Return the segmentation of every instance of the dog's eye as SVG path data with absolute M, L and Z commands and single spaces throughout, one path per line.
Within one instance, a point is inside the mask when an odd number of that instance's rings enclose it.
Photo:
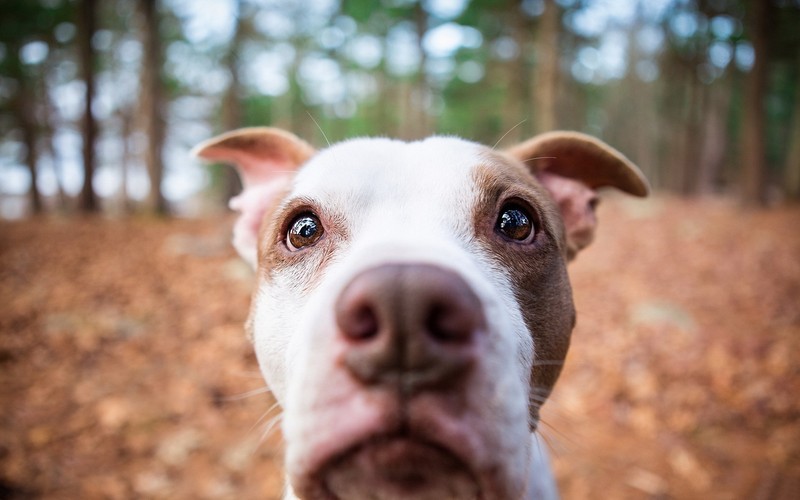
M 524 241 L 532 235 L 534 230 L 534 225 L 531 217 L 526 209 L 516 204 L 507 204 L 502 209 L 496 223 L 496 230 L 511 240 L 520 241 Z
M 286 244 L 290 250 L 298 250 L 312 245 L 318 241 L 324 232 L 323 227 L 318 217 L 311 213 L 304 213 L 299 215 L 294 219 L 289 227 L 286 239 Z

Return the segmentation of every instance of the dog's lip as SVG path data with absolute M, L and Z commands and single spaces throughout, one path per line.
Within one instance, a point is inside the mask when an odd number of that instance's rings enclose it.
M 411 458 L 419 463 L 430 462 L 448 462 L 449 466 L 466 471 L 471 477 L 476 477 L 469 463 L 456 455 L 452 449 L 441 445 L 420 436 L 411 434 L 405 430 L 395 433 L 374 435 L 344 450 L 330 459 L 323 469 L 323 476 L 325 471 L 362 452 L 377 450 L 381 462 L 402 480 L 403 472 L 403 465 L 396 462 Z
M 371 445 L 395 441 L 405 442 L 413 446 L 429 447 L 433 452 L 451 457 L 455 463 L 460 464 L 465 472 L 474 479 L 479 491 L 479 498 L 485 498 L 487 493 L 495 490 L 491 471 L 484 470 L 483 458 L 476 448 L 475 442 L 466 435 L 466 423 L 454 421 L 442 415 L 430 415 L 426 411 L 424 419 L 409 419 L 408 414 L 388 425 L 384 420 L 383 424 L 373 428 L 366 427 L 359 433 L 350 436 L 350 440 L 343 440 L 338 446 L 329 448 L 324 456 L 316 456 L 312 466 L 303 472 L 298 491 L 310 498 L 337 498 L 326 485 L 326 475 L 333 467 Z
M 422 453 L 423 457 L 417 457 L 425 461 L 424 455 L 428 455 L 432 462 L 443 461 L 449 462 L 455 468 L 463 471 L 473 478 L 480 491 L 485 488 L 481 476 L 476 470 L 471 460 L 463 455 L 463 451 L 448 443 L 443 443 L 441 439 L 433 439 L 425 433 L 412 432 L 405 426 L 400 429 L 392 432 L 371 434 L 362 439 L 350 444 L 321 462 L 321 466 L 311 474 L 317 493 L 313 498 L 337 498 L 328 486 L 326 478 L 327 473 L 338 465 L 357 455 L 361 452 L 368 451 L 372 448 L 389 448 L 381 452 L 388 462 L 402 457 L 406 454 Z M 480 494 L 479 499 L 485 498 Z

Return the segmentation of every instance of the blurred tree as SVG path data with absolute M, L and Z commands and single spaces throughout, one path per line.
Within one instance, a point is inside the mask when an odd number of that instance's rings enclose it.
M 730 75 L 726 75 L 705 88 L 703 99 L 704 104 L 703 111 L 700 117 L 702 128 L 700 135 L 702 142 L 699 153 L 697 170 L 693 185 L 692 193 L 705 195 L 715 193 L 724 164 L 729 158 L 726 153 L 730 144 L 727 124 L 730 118 L 731 102 L 733 90 L 733 82 Z
M 556 105 L 557 101 L 557 91 L 559 84 L 559 59 L 563 56 L 560 52 L 560 35 L 561 18 L 559 6 L 554 0 L 544 0 L 544 10 L 540 20 L 536 41 L 536 54 L 537 64 L 533 88 L 535 119 L 535 131 L 541 133 L 558 128 Z
M 792 199 L 800 199 L 800 29 L 800 0 L 775 0 L 770 16 L 769 45 L 768 49 L 770 57 L 770 92 L 767 109 L 767 155 L 770 161 L 772 180 L 780 187 L 785 195 Z
M 754 64 L 747 77 L 745 92 L 743 127 L 743 140 L 741 185 L 743 201 L 747 204 L 760 205 L 765 203 L 765 189 L 767 166 L 765 135 L 765 100 L 768 72 L 768 32 L 770 24 L 769 16 L 772 3 L 766 0 L 749 0 L 747 4 L 748 16 L 746 28 L 748 37 L 753 45 L 754 57 Z
M 101 129 L 105 139 L 118 140 L 119 147 L 114 152 L 116 156 L 111 159 L 111 166 L 119 179 L 119 186 L 115 194 L 115 203 L 107 206 L 123 214 L 134 213 L 135 203 L 131 197 L 129 180 L 133 174 L 135 165 L 140 162 L 139 149 L 133 146 L 137 143 L 137 131 L 138 97 L 141 93 L 138 75 L 141 67 L 141 46 L 139 33 L 136 29 L 139 11 L 138 3 L 127 0 L 114 0 L 101 3 L 99 14 L 102 21 L 103 35 L 111 36 L 112 40 L 105 53 L 100 55 L 100 66 L 99 77 L 107 82 L 112 82 L 113 91 L 109 92 L 113 97 L 113 111 L 105 119 Z
M 734 81 L 729 72 L 710 56 L 715 43 L 729 43 L 730 37 L 723 39 L 714 34 L 710 26 L 724 16 L 735 14 L 736 8 L 735 2 L 728 6 L 725 2 L 710 2 L 706 0 L 700 0 L 697 5 L 697 13 L 699 27 L 693 41 L 695 56 L 693 63 L 694 99 L 689 108 L 693 112 L 690 119 L 687 154 L 685 159 L 686 165 L 690 166 L 685 176 L 682 192 L 689 195 L 714 193 L 722 169 L 727 158 L 726 151 L 729 145 L 727 122 L 729 118 Z
M 11 118 L 3 131 L 4 138 L 14 137 L 12 130 L 17 129 L 21 137 L 23 156 L 22 162 L 26 165 L 30 176 L 29 195 L 31 210 L 36 213 L 43 211 L 44 203 L 39 188 L 39 174 L 40 144 L 45 130 L 41 119 L 48 109 L 39 102 L 47 98 L 46 71 L 42 66 L 53 45 L 53 31 L 56 26 L 72 17 L 72 7 L 70 3 L 48 4 L 23 0 L 4 0 L 0 6 L 3 13 L 0 17 L 0 46 L 2 53 L 0 60 L 0 81 L 4 81 L 0 95 L 0 111 L 6 111 Z
M 679 193 L 687 194 L 692 191 L 692 181 L 697 164 L 698 152 L 697 106 L 700 102 L 701 83 L 697 81 L 697 69 L 704 54 L 698 45 L 705 42 L 694 32 L 683 36 L 675 33 L 671 26 L 671 18 L 665 18 L 662 22 L 662 29 L 666 33 L 668 48 L 663 53 L 660 61 L 663 77 L 661 84 L 661 103 L 664 125 L 665 140 L 670 147 L 661 153 L 667 155 L 663 165 L 662 186 Z M 695 10 L 695 5 L 686 4 L 680 12 L 687 19 L 693 19 L 697 22 L 702 15 Z
M 84 177 L 80 200 L 80 207 L 82 211 L 89 212 L 97 211 L 99 207 L 93 185 L 96 158 L 95 147 L 97 132 L 97 126 L 93 110 L 95 91 L 95 57 L 92 40 L 96 30 L 96 13 L 97 5 L 96 0 L 81 0 L 79 8 L 78 36 L 79 54 L 79 60 L 82 78 L 84 82 L 84 111 L 82 123 L 83 149 L 83 163 Z
M 38 188 L 38 162 L 39 157 L 37 144 L 40 131 L 34 115 L 35 108 L 34 89 L 35 82 L 27 79 L 21 72 L 19 80 L 20 87 L 10 103 L 18 125 L 21 129 L 25 155 L 24 161 L 30 172 L 30 185 L 29 190 L 32 209 L 34 213 L 42 212 L 43 206 L 42 197 Z M 17 47 L 12 46 L 12 50 Z
M 242 92 L 240 80 L 240 64 L 239 55 L 242 50 L 243 43 L 247 36 L 252 36 L 252 30 L 247 30 L 246 21 L 249 16 L 243 11 L 244 5 L 243 0 L 234 0 L 236 18 L 233 35 L 225 59 L 225 63 L 229 76 L 229 83 L 221 103 L 221 111 L 223 130 L 232 130 L 243 126 L 242 97 Z M 222 189 L 223 200 L 226 202 L 241 191 L 242 185 L 235 170 L 229 167 L 225 167 L 222 172 Z
M 413 111 L 401 122 L 408 125 L 401 137 L 410 138 L 426 137 L 433 131 L 431 108 L 432 98 L 431 86 L 427 76 L 427 70 L 428 56 L 423 42 L 428 31 L 429 16 L 423 4 L 423 0 L 416 0 L 413 5 L 413 12 L 412 17 L 415 29 L 417 44 L 417 49 L 420 58 L 418 68 L 416 72 L 413 86 L 408 88 L 407 101 L 408 109 Z
M 158 214 L 167 214 L 168 207 L 162 191 L 162 182 L 164 173 L 163 150 L 165 132 L 163 95 L 164 85 L 161 75 L 163 63 L 161 37 L 159 29 L 160 23 L 157 0 L 139 0 L 143 52 L 141 78 L 141 92 L 139 110 L 139 122 L 142 126 L 146 137 L 145 161 L 150 181 L 150 188 L 146 202 L 149 210 Z
M 800 84 L 794 88 L 794 105 L 792 115 L 790 131 L 787 139 L 788 148 L 784 168 L 784 182 L 786 190 L 788 196 L 794 199 L 800 199 Z M 795 68 L 800 68 L 800 56 L 798 56 Z M 793 81 L 797 82 L 799 78 L 796 74 Z

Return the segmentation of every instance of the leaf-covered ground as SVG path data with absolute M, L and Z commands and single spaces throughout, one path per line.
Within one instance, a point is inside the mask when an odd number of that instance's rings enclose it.
M 170 221 L 50 218 L 0 224 L 0 498 L 199 498 L 279 498 L 282 484 L 280 435 L 271 397 L 266 393 L 241 325 L 247 313 L 252 276 L 227 245 L 232 219 Z M 647 202 L 610 199 L 601 209 L 599 239 L 570 266 L 579 320 L 564 373 L 545 411 L 543 425 L 564 499 L 652 498 L 763 499 L 800 497 L 800 207 L 749 213 L 724 200 L 697 201 L 657 198 Z

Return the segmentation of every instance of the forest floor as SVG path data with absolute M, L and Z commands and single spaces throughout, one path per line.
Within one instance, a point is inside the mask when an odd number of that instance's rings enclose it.
M 267 432 L 279 414 L 258 373 L 257 363 L 242 330 L 254 277 L 228 246 L 232 217 L 207 220 L 49 218 L 0 224 L 0 498 L 95 499 L 161 498 L 180 499 L 225 498 L 238 499 L 279 498 L 282 484 L 280 431 Z M 599 238 L 570 267 L 579 319 L 564 373 L 544 411 L 542 428 L 555 462 L 554 466 L 564 499 L 749 499 L 800 498 L 800 207 L 746 212 L 727 200 L 688 201 L 660 196 L 646 202 L 610 198 L 601 208 Z

